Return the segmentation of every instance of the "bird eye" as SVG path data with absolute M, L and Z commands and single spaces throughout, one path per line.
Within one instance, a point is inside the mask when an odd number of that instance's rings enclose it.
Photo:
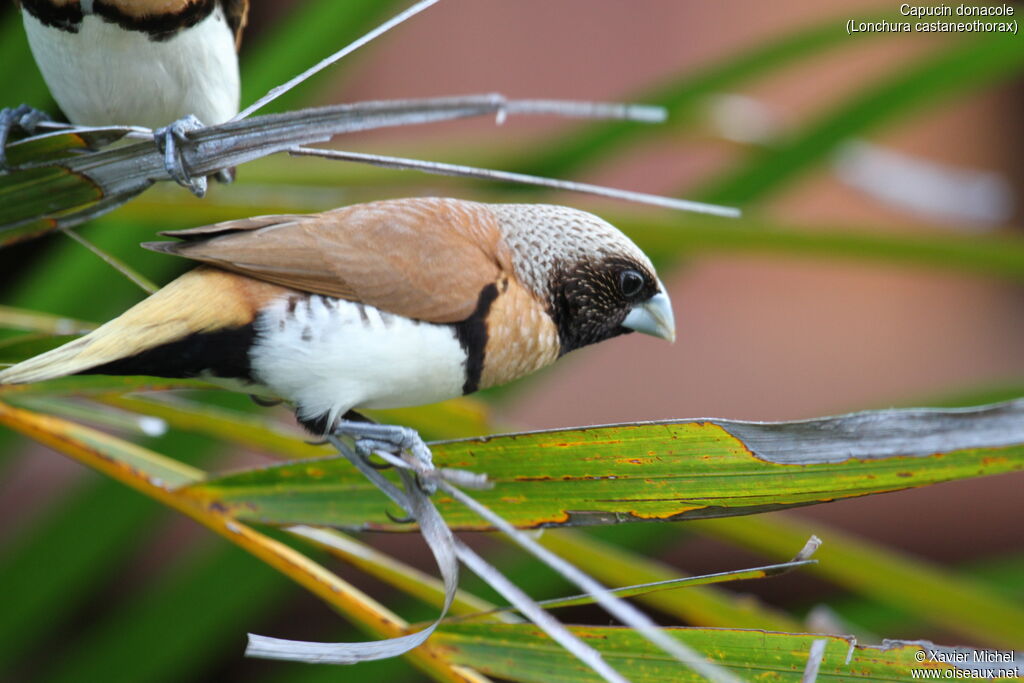
M 623 270 L 619 276 L 619 282 L 620 290 L 625 297 L 632 297 L 640 293 L 645 283 L 644 277 L 638 272 L 634 270 Z

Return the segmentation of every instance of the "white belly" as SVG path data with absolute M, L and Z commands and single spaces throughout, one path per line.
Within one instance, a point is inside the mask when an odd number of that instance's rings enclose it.
M 465 377 L 465 355 L 450 326 L 418 322 L 379 311 L 375 308 L 327 297 L 312 296 L 299 299 L 296 305 L 290 306 L 288 298 L 280 299 L 267 308 L 256 321 L 257 341 L 250 353 L 253 375 L 276 394 L 295 403 L 302 419 L 327 414 L 332 421 L 350 409 L 399 407 L 432 403 L 461 395 Z
M 86 14 L 76 34 L 45 25 L 23 10 L 22 15 L 32 52 L 52 95 L 71 122 L 82 125 L 105 125 L 124 124 L 158 128 L 191 113 L 207 124 L 221 123 L 238 112 L 239 76 L 233 36 L 219 5 L 205 20 L 165 41 L 154 41 L 142 32 L 125 30 L 94 15 Z

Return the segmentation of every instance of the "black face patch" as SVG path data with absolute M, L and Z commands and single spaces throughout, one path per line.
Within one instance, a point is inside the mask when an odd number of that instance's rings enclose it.
M 47 0 L 22 0 L 21 4 L 24 10 L 44 25 L 71 33 L 77 33 L 83 18 L 82 12 L 78 3 L 58 6 Z
M 561 345 L 560 354 L 630 332 L 621 324 L 633 306 L 647 300 L 658 292 L 657 279 L 645 265 L 628 259 L 614 257 L 595 262 L 582 262 L 570 267 L 555 267 L 548 287 L 552 298 L 548 311 L 557 326 Z M 643 280 L 638 283 L 636 279 L 637 274 Z
M 115 6 L 101 0 L 95 0 L 93 7 L 93 13 L 108 22 L 116 24 L 122 28 L 148 33 L 151 39 L 158 42 L 170 39 L 181 30 L 194 26 L 211 14 L 217 4 L 217 0 L 199 0 L 189 4 L 177 12 L 141 17 L 126 14 Z M 22 0 L 22 7 L 45 26 L 49 26 L 71 33 L 77 33 L 84 16 L 79 3 L 58 6 L 47 0 Z M 237 21 L 233 21 L 232 31 L 237 30 Z
M 212 13 L 217 4 L 216 0 L 200 0 L 188 4 L 178 12 L 139 17 L 126 14 L 116 7 L 102 0 L 95 0 L 93 8 L 93 12 L 105 20 L 126 29 L 140 31 L 148 34 L 150 39 L 158 42 L 170 39 L 183 29 L 189 28 L 199 23 Z

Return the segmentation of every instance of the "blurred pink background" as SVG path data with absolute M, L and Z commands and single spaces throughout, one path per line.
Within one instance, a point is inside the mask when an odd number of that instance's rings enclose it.
M 924 268 L 766 253 L 762 255 L 704 254 L 663 275 L 674 302 L 679 339 L 674 345 L 635 335 L 573 353 L 495 409 L 497 422 L 527 429 L 653 419 L 701 417 L 766 420 L 802 418 L 855 410 L 930 402 L 1024 379 L 1024 330 L 1022 289 L 1003 280 Z M 897 11 L 898 3 L 728 0 L 701 2 L 674 0 L 445 0 L 320 78 L 339 76 L 333 102 L 487 92 L 519 97 L 625 100 L 677 74 L 690 73 L 799 29 L 831 20 L 840 33 L 846 20 Z M 925 162 L 993 172 L 1011 188 L 1019 203 L 1014 213 L 995 223 L 944 220 L 890 205 L 840 180 L 827 162 L 748 211 L 787 227 L 946 234 L 959 229 L 1009 232 L 1022 224 L 1024 90 L 1018 80 L 924 108 L 867 135 L 870 142 Z M 812 507 L 789 513 L 829 523 L 938 561 L 953 563 L 1024 548 L 1024 473 Z M 914 61 L 952 38 L 918 35 L 862 36 L 730 94 L 754 99 L 780 135 L 822 115 L 876 79 Z M 668 193 L 702 185 L 745 157 L 745 146 L 722 138 L 710 111 L 704 120 L 635 146 L 579 179 L 647 192 Z M 461 149 L 506 149 L 572 128 L 570 121 L 512 119 L 500 129 L 483 120 L 346 137 L 348 149 L 411 155 L 428 148 L 437 160 L 460 162 Z M 76 477 L 78 466 L 36 447 L 3 484 L 9 509 L 26 510 L 47 497 L 22 484 L 44 478 L 54 487 L 54 468 Z M 718 543 L 697 539 L 670 556 L 678 566 L 692 572 L 738 567 L 749 558 Z M 745 583 L 741 589 L 781 600 L 806 593 L 812 579 L 796 574 L 770 581 Z M 257 3 L 243 52 L 257 45 L 261 29 L 287 8 L 288 3 Z M 595 210 L 629 208 L 577 195 L 560 195 L 556 200 Z M 446 179 L 437 183 L 446 192 L 472 198 L 470 186 Z M 401 548 L 407 541 L 394 535 L 377 539 L 382 547 Z
M 635 420 L 708 416 L 776 420 L 932 401 L 1024 378 L 1024 330 L 1021 289 L 999 280 L 905 266 L 766 254 L 701 256 L 664 275 L 674 301 L 679 337 L 675 346 L 637 335 L 580 351 L 564 359 L 499 411 L 498 419 L 527 429 Z M 497 91 L 510 96 L 623 100 L 677 74 L 691 72 L 803 27 L 834 19 L 838 32 L 847 18 L 868 18 L 897 9 L 897 3 L 726 0 L 719 2 L 595 0 L 447 0 L 397 30 L 365 57 L 349 63 L 338 101 Z M 826 521 L 935 559 L 953 561 L 1024 545 L 1024 503 L 1020 496 L 1024 473 L 820 506 L 793 513 Z M 1023 94 L 1019 83 L 987 88 L 913 113 L 867 136 L 871 142 L 925 161 L 998 173 L 1020 198 Z M 846 37 L 849 43 L 734 93 L 754 98 L 771 113 L 782 131 L 814 119 L 871 83 L 952 39 L 916 34 Z M 960 227 L 999 232 L 1020 224 L 1021 209 L 998 226 L 946 221 L 889 205 L 839 180 L 824 164 L 752 210 L 784 226 L 946 233 Z M 581 179 L 649 192 L 671 192 L 706 181 L 744 155 L 742 147 L 719 137 L 707 121 L 639 146 Z M 502 147 L 528 136 L 552 134 L 573 123 L 510 120 L 502 130 L 484 122 L 369 134 L 348 147 L 406 154 L 417 147 L 465 149 L 467 139 Z M 717 546 L 713 559 L 702 560 L 701 547 L 689 546 L 685 558 L 674 557 L 690 570 L 727 565 Z M 605 206 L 581 195 L 558 198 L 580 207 Z M 455 153 L 441 160 L 459 162 Z

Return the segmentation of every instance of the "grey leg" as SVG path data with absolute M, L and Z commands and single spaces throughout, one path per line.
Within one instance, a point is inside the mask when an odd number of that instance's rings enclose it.
M 164 165 L 169 175 L 179 184 L 193 192 L 196 196 L 201 197 L 205 195 L 207 187 L 207 180 L 205 176 L 192 177 L 186 169 L 178 145 L 188 142 L 186 134 L 191 131 L 201 129 L 205 125 L 197 118 L 191 114 L 174 122 L 167 126 L 154 131 L 155 142 L 164 156 Z
M 6 145 L 10 134 L 13 130 L 17 129 L 29 134 L 33 133 L 38 123 L 51 120 L 47 113 L 25 104 L 16 107 L 0 109 L 0 173 L 8 170 L 6 159 Z
M 335 435 L 344 435 L 353 438 L 358 452 L 367 455 L 376 450 L 382 450 L 399 454 L 403 451 L 408 451 L 421 463 L 429 469 L 433 467 L 431 452 L 417 432 L 413 429 L 397 425 L 390 425 L 342 420 L 336 426 L 334 431 Z
M 342 420 L 335 426 L 334 435 L 351 437 L 354 441 L 357 454 L 366 459 L 375 451 L 384 451 L 400 456 L 403 451 L 408 451 L 425 470 L 433 470 L 432 455 L 425 443 L 415 430 L 397 425 L 390 425 Z M 436 483 L 417 476 L 421 489 L 429 495 L 436 491 Z

